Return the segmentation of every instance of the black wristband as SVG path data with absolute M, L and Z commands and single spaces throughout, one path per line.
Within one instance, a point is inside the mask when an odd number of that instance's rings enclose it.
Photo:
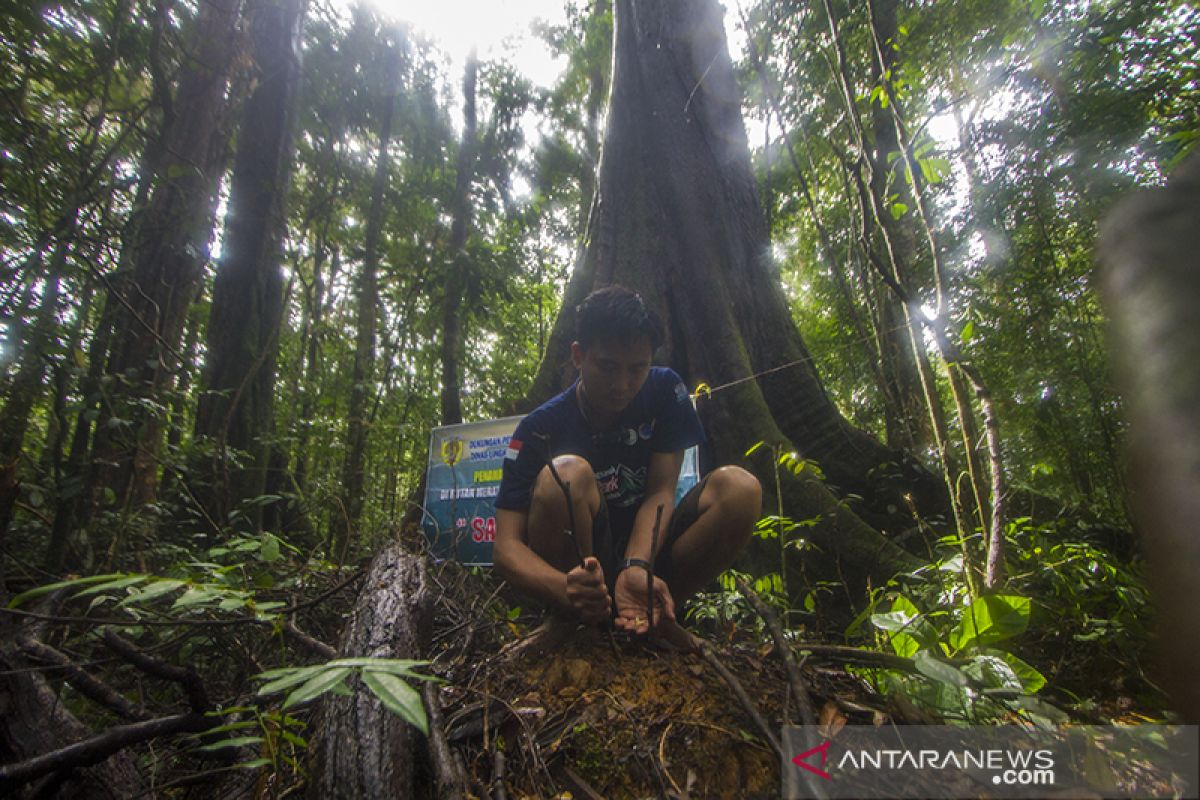
M 618 575 L 630 567 L 639 567 L 645 570 L 652 575 L 653 573 L 653 567 L 651 563 L 643 559 L 637 558 L 628 558 L 621 563 L 618 570 Z

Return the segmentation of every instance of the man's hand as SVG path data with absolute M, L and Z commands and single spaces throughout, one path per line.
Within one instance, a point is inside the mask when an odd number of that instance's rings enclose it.
M 570 570 L 566 575 L 566 593 L 568 604 L 585 624 L 600 624 L 611 616 L 611 604 L 600 563 L 595 557 L 589 557 L 584 560 L 584 565 Z
M 647 571 L 640 567 L 632 566 L 619 573 L 614 588 L 614 597 L 617 609 L 617 615 L 615 624 L 618 629 L 640 634 L 648 632 L 651 618 L 656 628 L 664 619 L 674 621 L 675 617 L 674 602 L 666 583 L 656 576 L 653 580 L 653 608 L 647 610 Z

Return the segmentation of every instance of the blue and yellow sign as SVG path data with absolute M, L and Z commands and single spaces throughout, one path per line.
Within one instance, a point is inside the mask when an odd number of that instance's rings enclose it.
M 443 559 L 452 558 L 466 565 L 490 565 L 496 525 L 494 503 L 499 488 L 505 451 L 512 434 L 522 417 L 515 416 L 502 419 L 440 427 L 433 430 L 431 436 L 423 528 L 435 558 Z

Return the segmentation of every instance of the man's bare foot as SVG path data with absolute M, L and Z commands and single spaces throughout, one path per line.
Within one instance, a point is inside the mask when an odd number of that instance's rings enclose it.
M 499 653 L 500 657 L 506 661 L 545 654 L 557 648 L 573 635 L 578 627 L 576 621 L 553 615 L 527 635 L 504 646 Z
M 655 627 L 651 639 L 654 644 L 665 647 L 667 649 L 683 652 L 694 652 L 700 649 L 701 641 L 680 625 L 676 620 L 664 618 Z

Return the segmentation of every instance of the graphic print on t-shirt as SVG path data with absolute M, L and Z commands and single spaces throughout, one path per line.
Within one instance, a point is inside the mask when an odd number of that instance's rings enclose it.
M 644 491 L 647 470 L 645 466 L 635 469 L 622 463 L 618 463 L 596 474 L 597 481 L 606 501 L 610 507 L 621 508 L 632 506 L 641 499 Z

